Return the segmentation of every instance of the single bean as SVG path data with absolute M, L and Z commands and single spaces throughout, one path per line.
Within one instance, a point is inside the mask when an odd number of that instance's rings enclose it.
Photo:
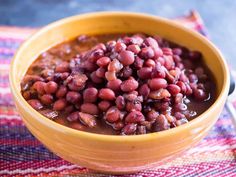
M 152 58 L 156 55 L 155 54 L 152 48 L 153 47 L 144 47 L 146 48 L 142 48 L 140 52 L 140 57 L 144 59 L 147 59 Z
M 98 97 L 104 100 L 114 100 L 115 99 L 115 95 L 114 91 L 108 88 L 104 88 L 100 89 L 100 90 L 98 94 Z
M 124 51 L 121 51 L 118 58 L 121 63 L 125 66 L 127 66 L 133 64 L 135 59 L 134 57 L 134 53 L 130 51 L 122 50 Z
M 112 60 L 108 57 L 103 57 L 99 59 L 96 61 L 96 62 L 98 66 L 103 67 L 107 66 L 111 61 Z
M 105 74 L 106 79 L 109 81 L 116 80 L 117 79 L 116 74 L 114 71 L 107 71 Z
M 120 53 L 118 52 L 124 51 L 127 47 L 124 43 L 120 42 L 118 42 L 115 44 L 114 51 Z
M 66 118 L 69 122 L 73 122 L 79 120 L 80 114 L 79 116 L 79 111 L 74 111 L 76 112 L 73 112 L 66 117 Z
M 130 79 L 123 81 L 121 85 L 121 90 L 124 92 L 129 92 L 133 91 L 137 89 L 139 84 L 135 79 Z
M 150 67 L 143 67 L 137 71 L 137 74 L 139 78 L 143 79 L 147 79 L 151 78 L 152 72 L 152 68 Z
M 174 84 L 169 84 L 167 88 L 171 95 L 173 95 L 173 96 L 178 94 L 181 90 L 179 86 Z
M 132 44 L 128 46 L 127 50 L 131 51 L 135 54 L 138 54 L 141 50 L 139 46 L 134 44 Z
M 44 88 L 45 88 L 46 83 L 41 81 L 37 81 L 33 84 L 32 88 L 36 90 L 38 93 L 38 94 L 43 95 L 45 92 Z
M 110 107 L 107 111 L 104 118 L 105 118 L 105 120 L 111 123 L 117 122 L 120 118 L 120 113 L 119 109 L 118 109 L 115 107 Z
M 107 83 L 107 87 L 113 90 L 114 91 L 119 91 L 120 90 L 120 86 L 122 82 L 120 79 L 116 79 L 114 80 L 108 81 Z
M 83 103 L 80 108 L 81 112 L 87 113 L 93 115 L 98 115 L 99 113 L 98 107 L 94 104 L 92 103 Z
M 65 110 L 65 108 L 67 105 L 67 103 L 65 99 L 58 99 L 58 100 L 54 102 L 53 106 L 53 110 L 58 111 L 62 111 L 64 108 Z
M 159 78 L 152 78 L 154 79 L 150 79 L 148 82 L 148 84 L 151 90 L 157 90 L 162 88 L 166 88 L 167 86 L 167 81 L 165 79 Z
M 101 67 L 97 69 L 96 72 L 96 76 L 100 78 L 104 78 L 105 76 L 106 69 Z
M 108 101 L 102 101 L 98 103 L 98 108 L 102 111 L 104 112 L 108 110 L 111 105 L 112 104 Z
M 120 110 L 124 109 L 125 105 L 125 100 L 123 96 L 118 96 L 116 99 L 115 104 L 116 102 L 116 107 Z
M 150 87 L 149 89 L 148 84 L 142 84 L 144 85 L 140 86 L 139 90 L 139 94 L 143 96 L 145 98 L 147 98 L 150 92 Z
M 139 123 L 146 120 L 145 119 L 145 118 L 143 114 L 139 111 L 133 110 L 135 111 L 131 111 L 125 118 L 125 122 L 128 123 Z
M 32 99 L 27 101 L 35 110 L 39 110 L 43 108 L 43 106 L 39 100 L 35 99 Z
M 73 91 L 69 91 L 66 95 L 66 101 L 72 103 L 73 104 L 77 103 L 81 101 L 81 94 L 77 92 Z
M 130 123 L 130 124 L 125 125 L 121 131 L 121 134 L 124 135 L 130 135 L 135 134 L 135 132 L 137 128 L 137 124 Z
M 40 97 L 41 102 L 46 105 L 48 105 L 52 104 L 53 100 L 53 96 L 50 94 L 44 94 L 44 95 Z
M 96 102 L 98 95 L 98 90 L 96 88 L 92 87 L 88 88 L 83 91 L 83 98 L 84 102 L 88 102 L 91 103 Z

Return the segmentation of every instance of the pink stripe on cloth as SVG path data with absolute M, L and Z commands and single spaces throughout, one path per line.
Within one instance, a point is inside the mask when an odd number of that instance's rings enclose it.
M 37 140 L 31 135 L 24 125 L 14 106 L 9 87 L 8 77 L 10 60 L 20 44 L 37 30 L 36 28 L 27 28 L 0 26 L 0 145 L 0 176 L 80 176 L 99 177 L 108 175 L 99 174 L 92 172 L 85 168 L 77 166 L 63 160 L 48 150 Z M 187 176 L 236 176 L 236 162 L 235 158 L 236 148 L 236 132 L 232 124 L 230 114 L 224 109 L 219 119 L 206 138 L 202 140 L 199 144 L 188 151 L 178 158 L 168 161 L 164 164 L 153 169 L 150 169 L 130 175 L 122 175 L 125 177 L 139 177 L 160 176 L 167 177 L 178 176 L 182 177 Z M 176 22 L 181 24 L 188 28 L 195 30 L 206 36 L 206 30 L 203 22 L 199 14 L 195 11 L 191 11 L 188 15 L 175 19 Z M 115 175 L 109 175 L 111 177 Z

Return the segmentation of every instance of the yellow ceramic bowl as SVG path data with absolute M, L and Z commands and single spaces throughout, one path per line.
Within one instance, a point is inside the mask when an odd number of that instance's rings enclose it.
M 68 161 L 97 171 L 113 173 L 123 173 L 132 172 L 148 168 L 156 165 L 166 159 L 174 156 L 198 143 L 208 132 L 216 121 L 223 107 L 227 97 L 227 93 L 229 89 L 229 75 L 227 67 L 223 57 L 217 48 L 204 37 L 169 20 L 158 17 L 141 14 L 120 12 L 101 12 L 75 16 L 58 21 L 47 26 L 37 32 L 21 46 L 11 64 L 10 75 L 10 81 L 12 93 L 19 112 L 25 124 L 32 134 L 44 144 L 49 149 L 59 156 Z M 91 35 L 95 34 L 118 33 L 133 33 L 135 32 L 141 32 L 153 35 L 157 34 L 170 40 L 188 47 L 192 49 L 201 51 L 204 57 L 206 65 L 210 68 L 216 78 L 217 98 L 213 105 L 207 111 L 188 123 L 173 129 L 161 132 L 143 135 L 125 136 L 115 136 L 94 134 L 75 130 L 56 123 L 46 118 L 36 111 L 25 101 L 20 92 L 20 82 L 29 67 L 39 54 L 53 46 L 61 42 L 75 37 L 81 34 L 87 34 Z

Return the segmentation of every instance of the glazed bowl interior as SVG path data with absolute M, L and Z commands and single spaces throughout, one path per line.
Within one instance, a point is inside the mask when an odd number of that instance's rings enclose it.
M 216 121 L 222 109 L 227 96 L 229 85 L 229 76 L 227 67 L 223 57 L 217 48 L 204 37 L 171 21 L 162 18 L 141 14 L 118 12 L 104 12 L 102 13 L 95 13 L 76 16 L 61 20 L 47 26 L 40 30 L 24 43 L 16 54 L 14 59 L 11 64 L 10 79 L 11 89 L 18 109 L 26 125 L 33 134 L 45 145 L 51 150 L 60 156 L 71 162 L 83 165 L 92 169 L 107 172 L 128 172 L 140 170 L 165 158 L 170 157 L 192 146 L 202 139 Z M 20 82 L 29 67 L 32 63 L 42 52 L 63 41 L 72 39 L 81 34 L 93 35 L 98 34 L 125 33 L 135 33 L 140 32 L 152 35 L 157 35 L 192 49 L 201 51 L 204 57 L 204 61 L 215 77 L 217 94 L 216 100 L 212 106 L 202 114 L 188 123 L 173 129 L 161 132 L 144 135 L 124 136 L 101 135 L 78 131 L 58 124 L 46 118 L 29 106 L 20 93 Z M 78 148 L 76 152 L 73 148 Z M 131 157 L 133 160 L 126 159 Z

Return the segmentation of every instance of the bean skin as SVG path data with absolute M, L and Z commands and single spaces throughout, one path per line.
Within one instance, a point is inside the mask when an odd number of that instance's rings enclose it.
M 142 48 L 140 52 L 141 59 L 142 58 L 147 59 L 152 58 L 156 55 L 155 54 L 152 48 L 150 47 L 144 47 L 146 48 Z
M 81 112 L 79 112 L 79 118 L 82 123 L 87 126 L 91 128 L 95 127 L 97 123 L 96 124 L 96 120 L 95 117 L 89 114 Z
M 67 120 L 70 122 L 73 122 L 79 120 L 80 114 L 79 116 L 79 111 L 75 111 L 77 112 L 74 112 L 67 116 Z
M 149 89 L 148 84 L 142 84 L 144 85 L 140 86 L 139 90 L 139 94 L 143 96 L 145 98 L 149 95 L 150 91 L 150 87 Z
M 121 42 L 118 42 L 116 43 L 114 48 L 115 52 L 120 52 L 125 50 L 127 46 L 125 44 Z

